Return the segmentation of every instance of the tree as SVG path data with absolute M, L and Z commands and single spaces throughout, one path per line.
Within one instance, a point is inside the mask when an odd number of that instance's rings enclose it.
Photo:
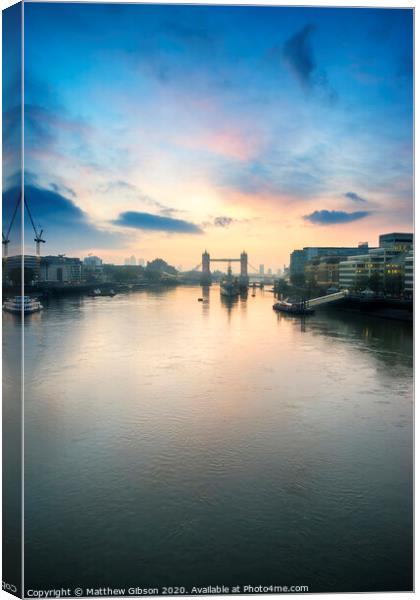
M 404 287 L 403 276 L 399 273 L 397 274 L 389 274 L 385 276 L 384 289 L 385 293 L 398 297 L 402 294 Z
M 290 280 L 292 284 L 293 285 L 297 287 L 303 287 L 305 284 L 305 277 L 304 273 L 294 273 L 290 275 Z
M 177 275 L 177 270 L 172 266 L 167 263 L 167 262 L 160 258 L 157 258 L 151 261 L 148 261 L 146 268 L 146 273 L 155 272 L 162 274 L 163 273 L 167 273 L 173 275 Z
M 357 291 L 362 291 L 368 288 L 369 282 L 369 277 L 364 274 L 360 274 L 362 275 L 357 275 L 355 279 L 354 288 Z
M 285 279 L 281 278 L 282 279 L 278 279 L 275 285 L 277 293 L 284 294 L 288 292 L 289 290 L 289 286 Z
M 371 290 L 376 293 L 377 293 L 382 290 L 383 286 L 383 282 L 380 275 L 378 271 L 374 271 L 371 275 L 368 280 L 368 285 Z

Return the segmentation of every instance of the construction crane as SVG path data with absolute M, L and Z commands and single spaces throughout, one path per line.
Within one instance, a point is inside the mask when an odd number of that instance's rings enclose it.
M 2 231 L 3 259 L 7 259 L 8 255 L 8 246 L 10 242 L 10 234 L 17 212 L 18 208 L 21 202 L 21 196 L 22 196 L 21 192 L 20 192 L 15 206 L 9 226 L 5 235 L 3 231 Z
M 46 241 L 42 238 L 43 230 L 44 229 L 41 229 L 37 230 L 30 210 L 29 205 L 25 196 L 24 200 L 25 206 L 27 210 L 35 235 L 34 240 L 36 244 L 36 255 L 38 260 L 40 260 L 40 244 L 42 243 L 46 243 Z

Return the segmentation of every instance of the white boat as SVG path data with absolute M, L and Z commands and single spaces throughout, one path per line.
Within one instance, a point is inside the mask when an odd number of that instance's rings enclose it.
M 101 289 L 97 288 L 96 288 L 91 291 L 90 291 L 88 295 L 91 297 L 95 297 L 103 295 Z
M 33 313 L 38 312 L 44 308 L 38 299 L 27 296 L 16 296 L 6 300 L 3 304 L 3 310 L 17 314 L 29 314 Z

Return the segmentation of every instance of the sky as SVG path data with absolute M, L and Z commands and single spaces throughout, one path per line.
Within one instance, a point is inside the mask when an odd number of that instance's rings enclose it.
M 288 263 L 291 250 L 312 245 L 354 245 L 366 241 L 376 246 L 379 233 L 412 230 L 413 175 L 412 144 L 412 11 L 405 9 L 341 9 L 276 7 L 26 3 L 25 12 L 25 193 L 37 223 L 44 231 L 43 253 L 83 257 L 92 252 L 109 262 L 121 263 L 130 255 L 150 260 L 158 256 L 187 270 L 199 264 L 204 248 L 214 257 L 237 256 L 246 249 L 251 265 L 278 268 Z M 6 185 L 8 195 L 15 193 L 12 175 Z M 27 251 L 34 253 L 32 237 L 27 235 Z

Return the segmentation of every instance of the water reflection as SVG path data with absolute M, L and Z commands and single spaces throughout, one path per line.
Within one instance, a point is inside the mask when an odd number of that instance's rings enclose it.
M 259 289 L 255 297 L 226 302 L 217 286 L 143 290 L 108 298 L 51 299 L 39 318 L 25 321 L 27 360 L 25 423 L 26 440 L 27 584 L 34 587 L 78 585 L 227 584 L 239 581 L 285 583 L 282 572 L 295 582 L 307 583 L 313 591 L 339 591 L 409 589 L 411 585 L 411 490 L 412 354 L 410 330 L 403 324 L 319 311 L 305 321 L 272 311 L 273 294 Z M 5 332 L 14 321 L 5 320 Z

